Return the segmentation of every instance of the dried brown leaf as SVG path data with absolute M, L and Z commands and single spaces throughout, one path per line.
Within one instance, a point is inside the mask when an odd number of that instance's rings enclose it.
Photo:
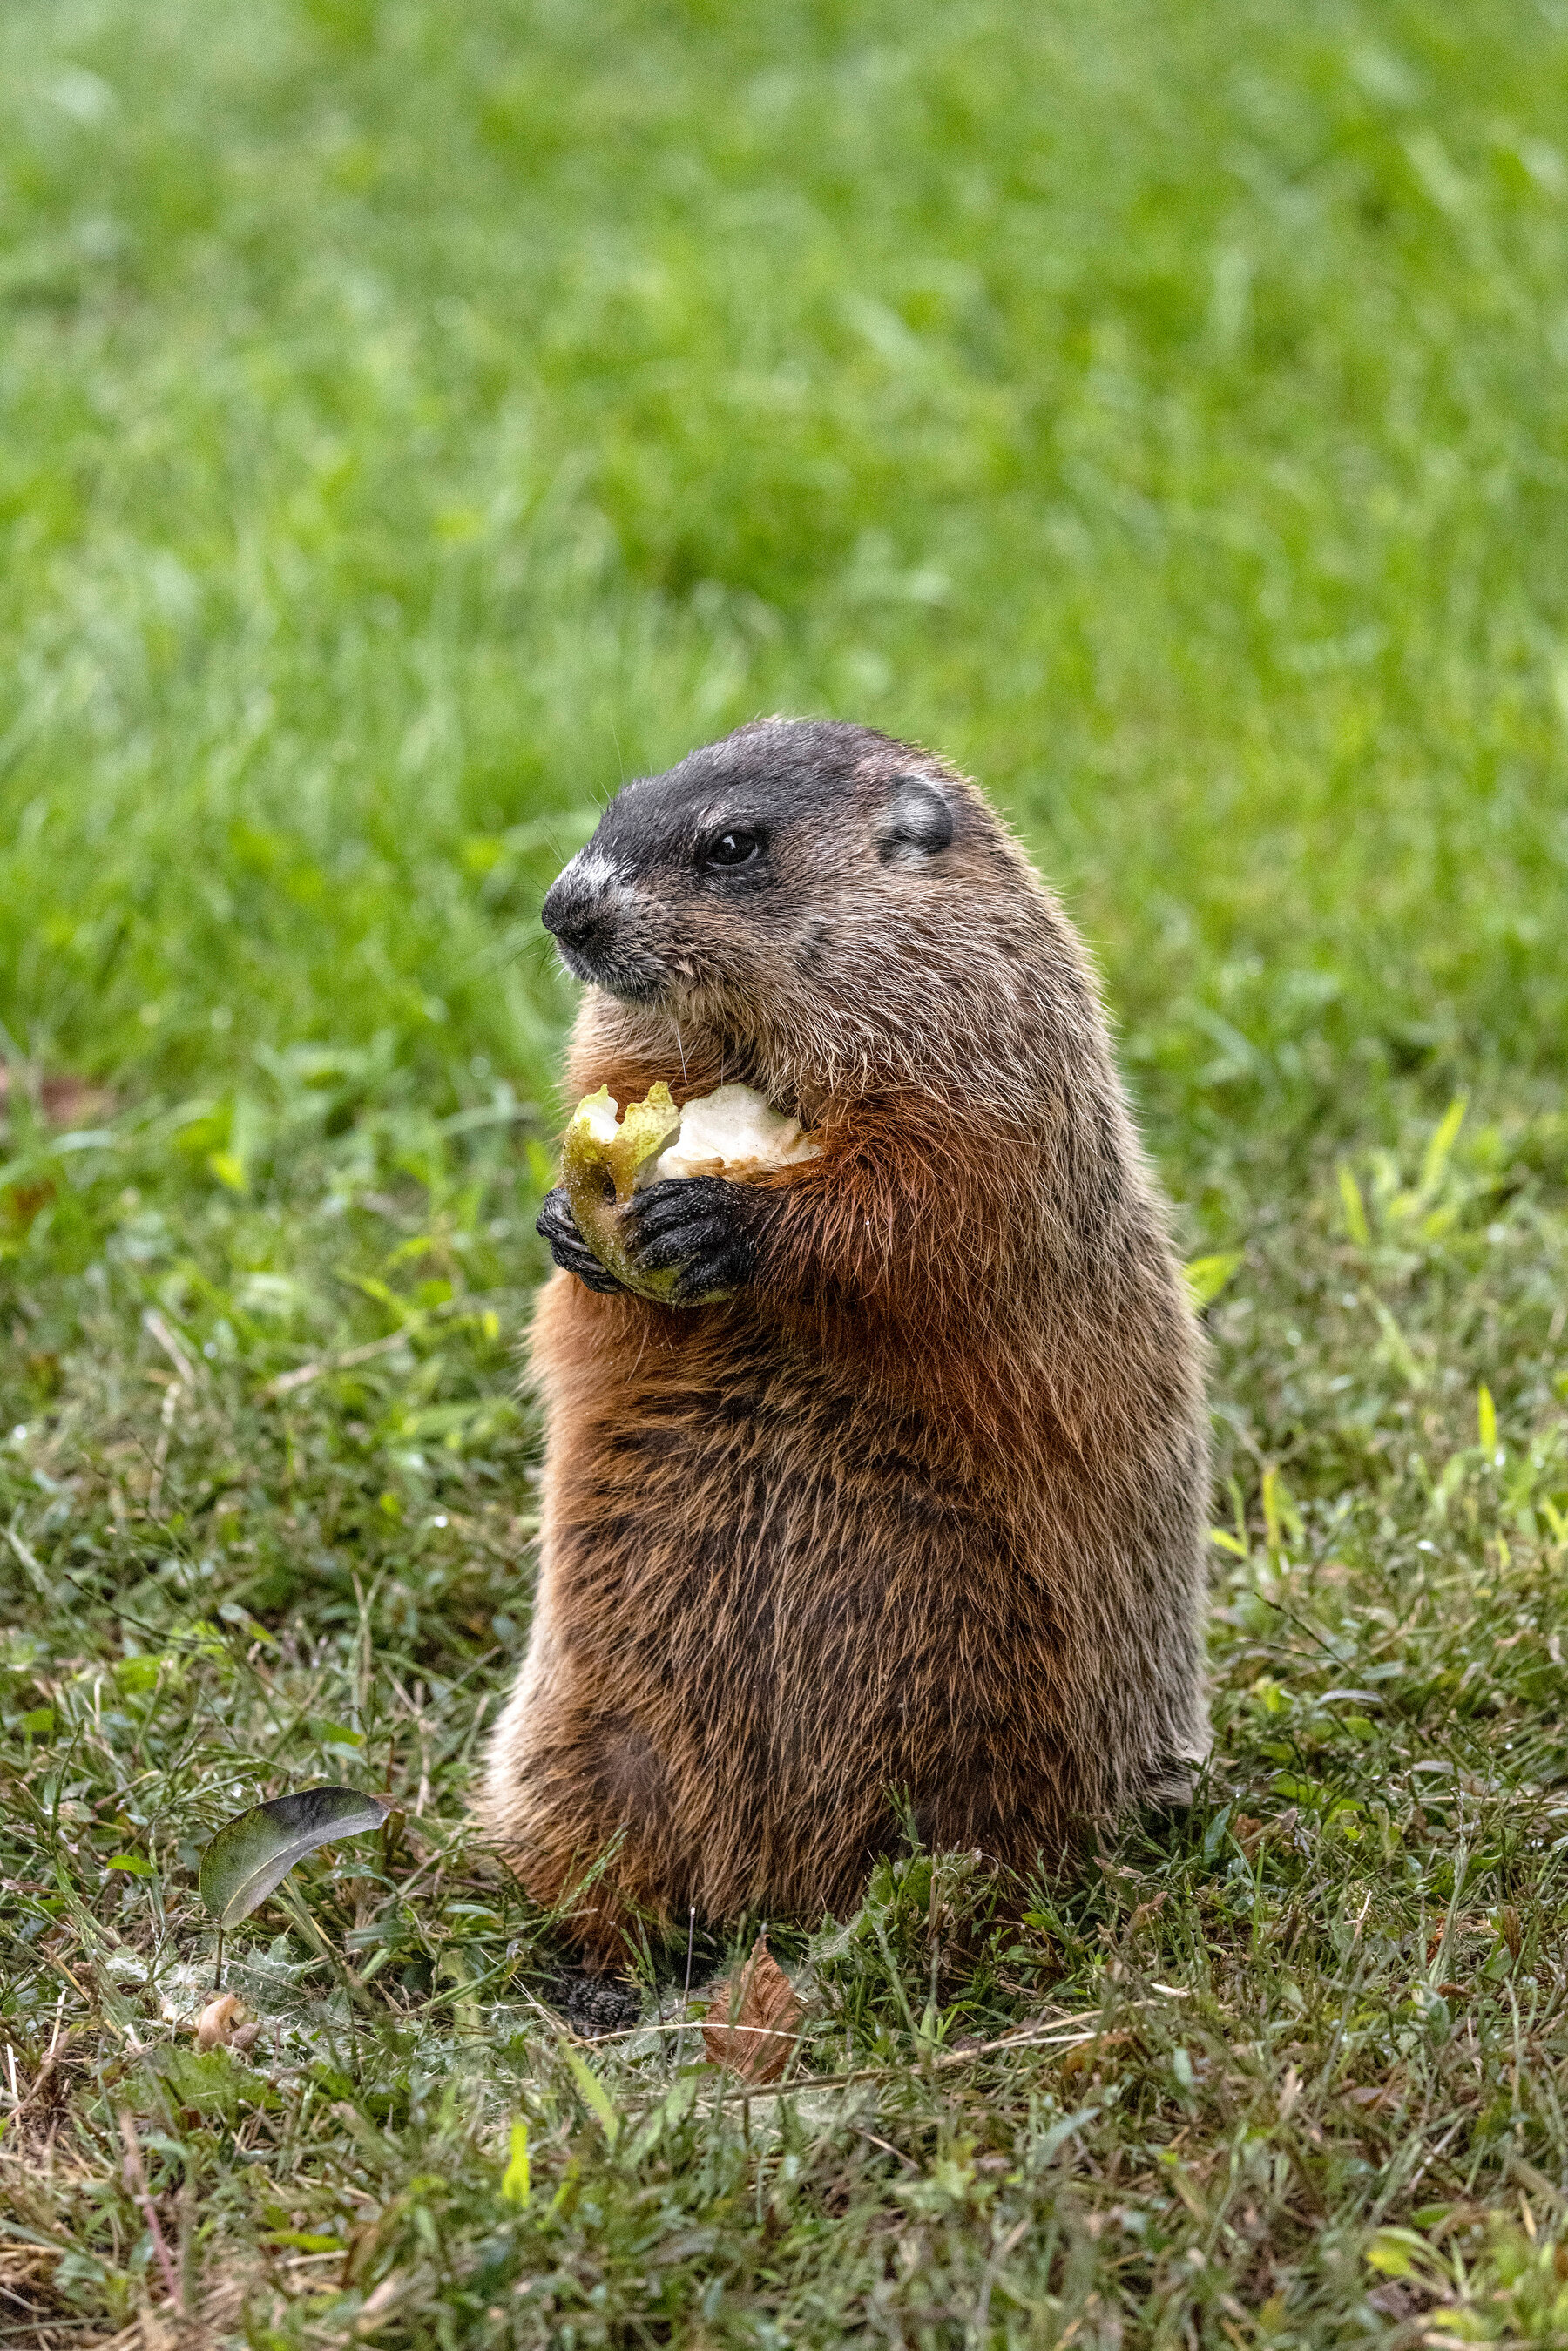
M 1391 2079 L 1380 2085 L 1352 2086 L 1343 2093 L 1348 2103 L 1371 2111 L 1395 2106 L 1403 2092 L 1402 2080 Z
M 727 2068 L 751 2083 L 767 2084 L 779 2079 L 798 2040 L 803 2011 L 790 1980 L 768 1953 L 765 1935 L 759 1935 L 737 1980 L 710 2007 L 701 2030 L 708 2063 Z
M 1060 2069 L 1063 2075 L 1070 2076 L 1091 2068 L 1099 2062 L 1103 2053 L 1130 2041 L 1133 2036 L 1127 2028 L 1118 2028 L 1070 2047 L 1061 2061 Z
M 39 1082 L 39 1101 L 45 1116 L 53 1125 L 75 1127 L 113 1115 L 118 1105 L 111 1091 L 74 1075 L 63 1073 L 46 1073 Z
M 51 1125 L 66 1127 L 78 1126 L 113 1115 L 118 1105 L 111 1091 L 71 1072 L 28 1073 L 19 1088 L 10 1063 L 0 1062 L 0 1113 L 4 1113 L 17 1091 L 32 1092 L 44 1117 Z
M 197 2018 L 195 2030 L 197 2048 L 204 2053 L 230 2042 L 242 2003 L 235 1994 L 221 1994 L 208 2002 Z

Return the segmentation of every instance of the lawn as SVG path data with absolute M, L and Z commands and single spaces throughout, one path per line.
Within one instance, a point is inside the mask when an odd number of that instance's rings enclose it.
M 906 2346 L 913 2351 L 1568 2341 L 1568 15 L 1557 0 L 727 0 L 13 1 L 0 16 L 0 1040 L 6 1077 L 0 1227 L 0 2343 L 173 2346 Z M 541 891 L 621 779 L 771 709 L 854 716 L 943 747 L 988 787 L 1061 890 L 1100 957 L 1145 1131 L 1214 1296 L 1214 1761 L 1190 1815 L 1131 1825 L 1089 1872 L 1006 1906 L 970 1856 L 915 1853 L 879 1872 L 856 1915 L 770 1936 L 805 2007 L 792 2074 L 762 2091 L 705 2062 L 695 2017 L 742 1948 L 649 1952 L 624 2002 L 586 1992 L 562 1935 L 487 1858 L 465 1813 L 476 1751 L 527 1635 L 539 1433 L 517 1384 L 571 998 L 537 929 Z M 259 2030 L 243 2051 L 193 2040 L 217 1959 L 194 1871 L 218 1824 L 256 1800 L 326 1780 L 391 1794 L 382 1834 L 327 1849 L 229 1938 L 225 1980 Z

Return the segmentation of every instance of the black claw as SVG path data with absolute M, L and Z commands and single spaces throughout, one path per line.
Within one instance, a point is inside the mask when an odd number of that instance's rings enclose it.
M 678 1278 L 671 1291 L 672 1303 L 688 1304 L 720 1289 L 722 1285 L 713 1278 L 706 1268 L 694 1265 L 685 1269 Z
M 720 1217 L 727 1226 L 731 1220 L 727 1208 L 716 1196 L 735 1189 L 711 1178 L 668 1179 L 635 1196 L 626 1213 L 632 1248 L 670 1230 L 690 1227 L 706 1218 Z
M 598 1294 L 612 1295 L 622 1293 L 622 1285 L 589 1252 L 585 1251 L 583 1261 L 566 1262 L 558 1257 L 557 1263 L 571 1273 L 589 1289 Z
M 545 1196 L 536 1220 L 536 1231 L 553 1246 L 559 1240 L 581 1241 L 565 1189 L 558 1186 Z
M 647 1271 L 656 1271 L 682 1265 L 724 1246 L 729 1236 L 725 1228 L 716 1228 L 711 1219 L 705 1219 L 699 1223 L 664 1228 L 650 1238 L 640 1234 L 632 1248 L 638 1265 Z
M 682 1303 L 711 1292 L 730 1293 L 747 1285 L 755 1271 L 755 1249 L 749 1237 L 742 1232 L 734 1231 L 693 1257 L 677 1278 L 674 1294 Z
M 607 1271 L 581 1237 L 564 1189 L 559 1186 L 547 1195 L 536 1221 L 536 1230 L 547 1240 L 557 1266 L 570 1273 L 598 1294 L 614 1294 L 622 1285 Z
M 638 1203 L 634 1202 L 625 1214 L 630 1245 L 635 1247 L 674 1231 L 685 1230 L 697 1221 L 692 1203 L 660 1203 L 652 1212 L 642 1212 Z
M 752 1278 L 756 1249 L 747 1226 L 751 1204 L 744 1189 L 716 1177 L 671 1178 L 637 1196 L 627 1211 L 627 1243 L 639 1268 L 649 1272 L 679 1270 L 674 1294 L 683 1303 L 713 1291 L 732 1291 Z

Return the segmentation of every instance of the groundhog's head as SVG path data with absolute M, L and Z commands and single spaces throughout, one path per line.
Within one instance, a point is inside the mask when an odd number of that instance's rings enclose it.
M 1015 852 L 977 791 L 934 757 L 850 724 L 776 719 L 757 722 L 689 756 L 666 773 L 626 784 L 607 809 L 591 841 L 560 872 L 541 911 L 570 972 L 630 1003 L 657 1008 L 743 1038 L 759 1026 L 820 1031 L 851 1018 L 874 1028 L 879 998 L 930 981 L 935 958 L 948 979 L 967 904 L 972 935 L 979 917 L 977 885 L 988 882 L 993 908 L 999 879 L 1020 872 Z

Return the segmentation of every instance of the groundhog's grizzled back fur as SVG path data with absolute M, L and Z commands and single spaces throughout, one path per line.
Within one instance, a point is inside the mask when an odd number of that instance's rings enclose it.
M 539 1298 L 531 1361 L 549 1424 L 541 1570 L 528 1657 L 490 1748 L 485 1815 L 531 1894 L 554 1904 L 609 1855 L 575 1917 L 590 1959 L 612 1963 L 632 1918 L 817 1917 L 853 1907 L 873 1858 L 897 1846 L 904 1804 L 929 1845 L 978 1847 L 1019 1870 L 1061 1858 L 1075 1828 L 1179 1788 L 1207 1740 L 1201 1687 L 1202 1548 L 1208 1465 L 1199 1341 L 1158 1198 L 1123 1101 L 1093 977 L 1070 922 L 976 789 L 936 758 L 852 726 L 768 720 L 623 789 L 545 907 L 571 968 L 589 979 L 566 1073 L 570 1099 L 606 1083 L 622 1106 L 663 1078 L 681 1101 L 741 1079 L 821 1134 L 822 1155 L 751 1186 L 695 1186 L 684 1242 L 743 1285 L 719 1304 L 664 1308 L 558 1271 Z

